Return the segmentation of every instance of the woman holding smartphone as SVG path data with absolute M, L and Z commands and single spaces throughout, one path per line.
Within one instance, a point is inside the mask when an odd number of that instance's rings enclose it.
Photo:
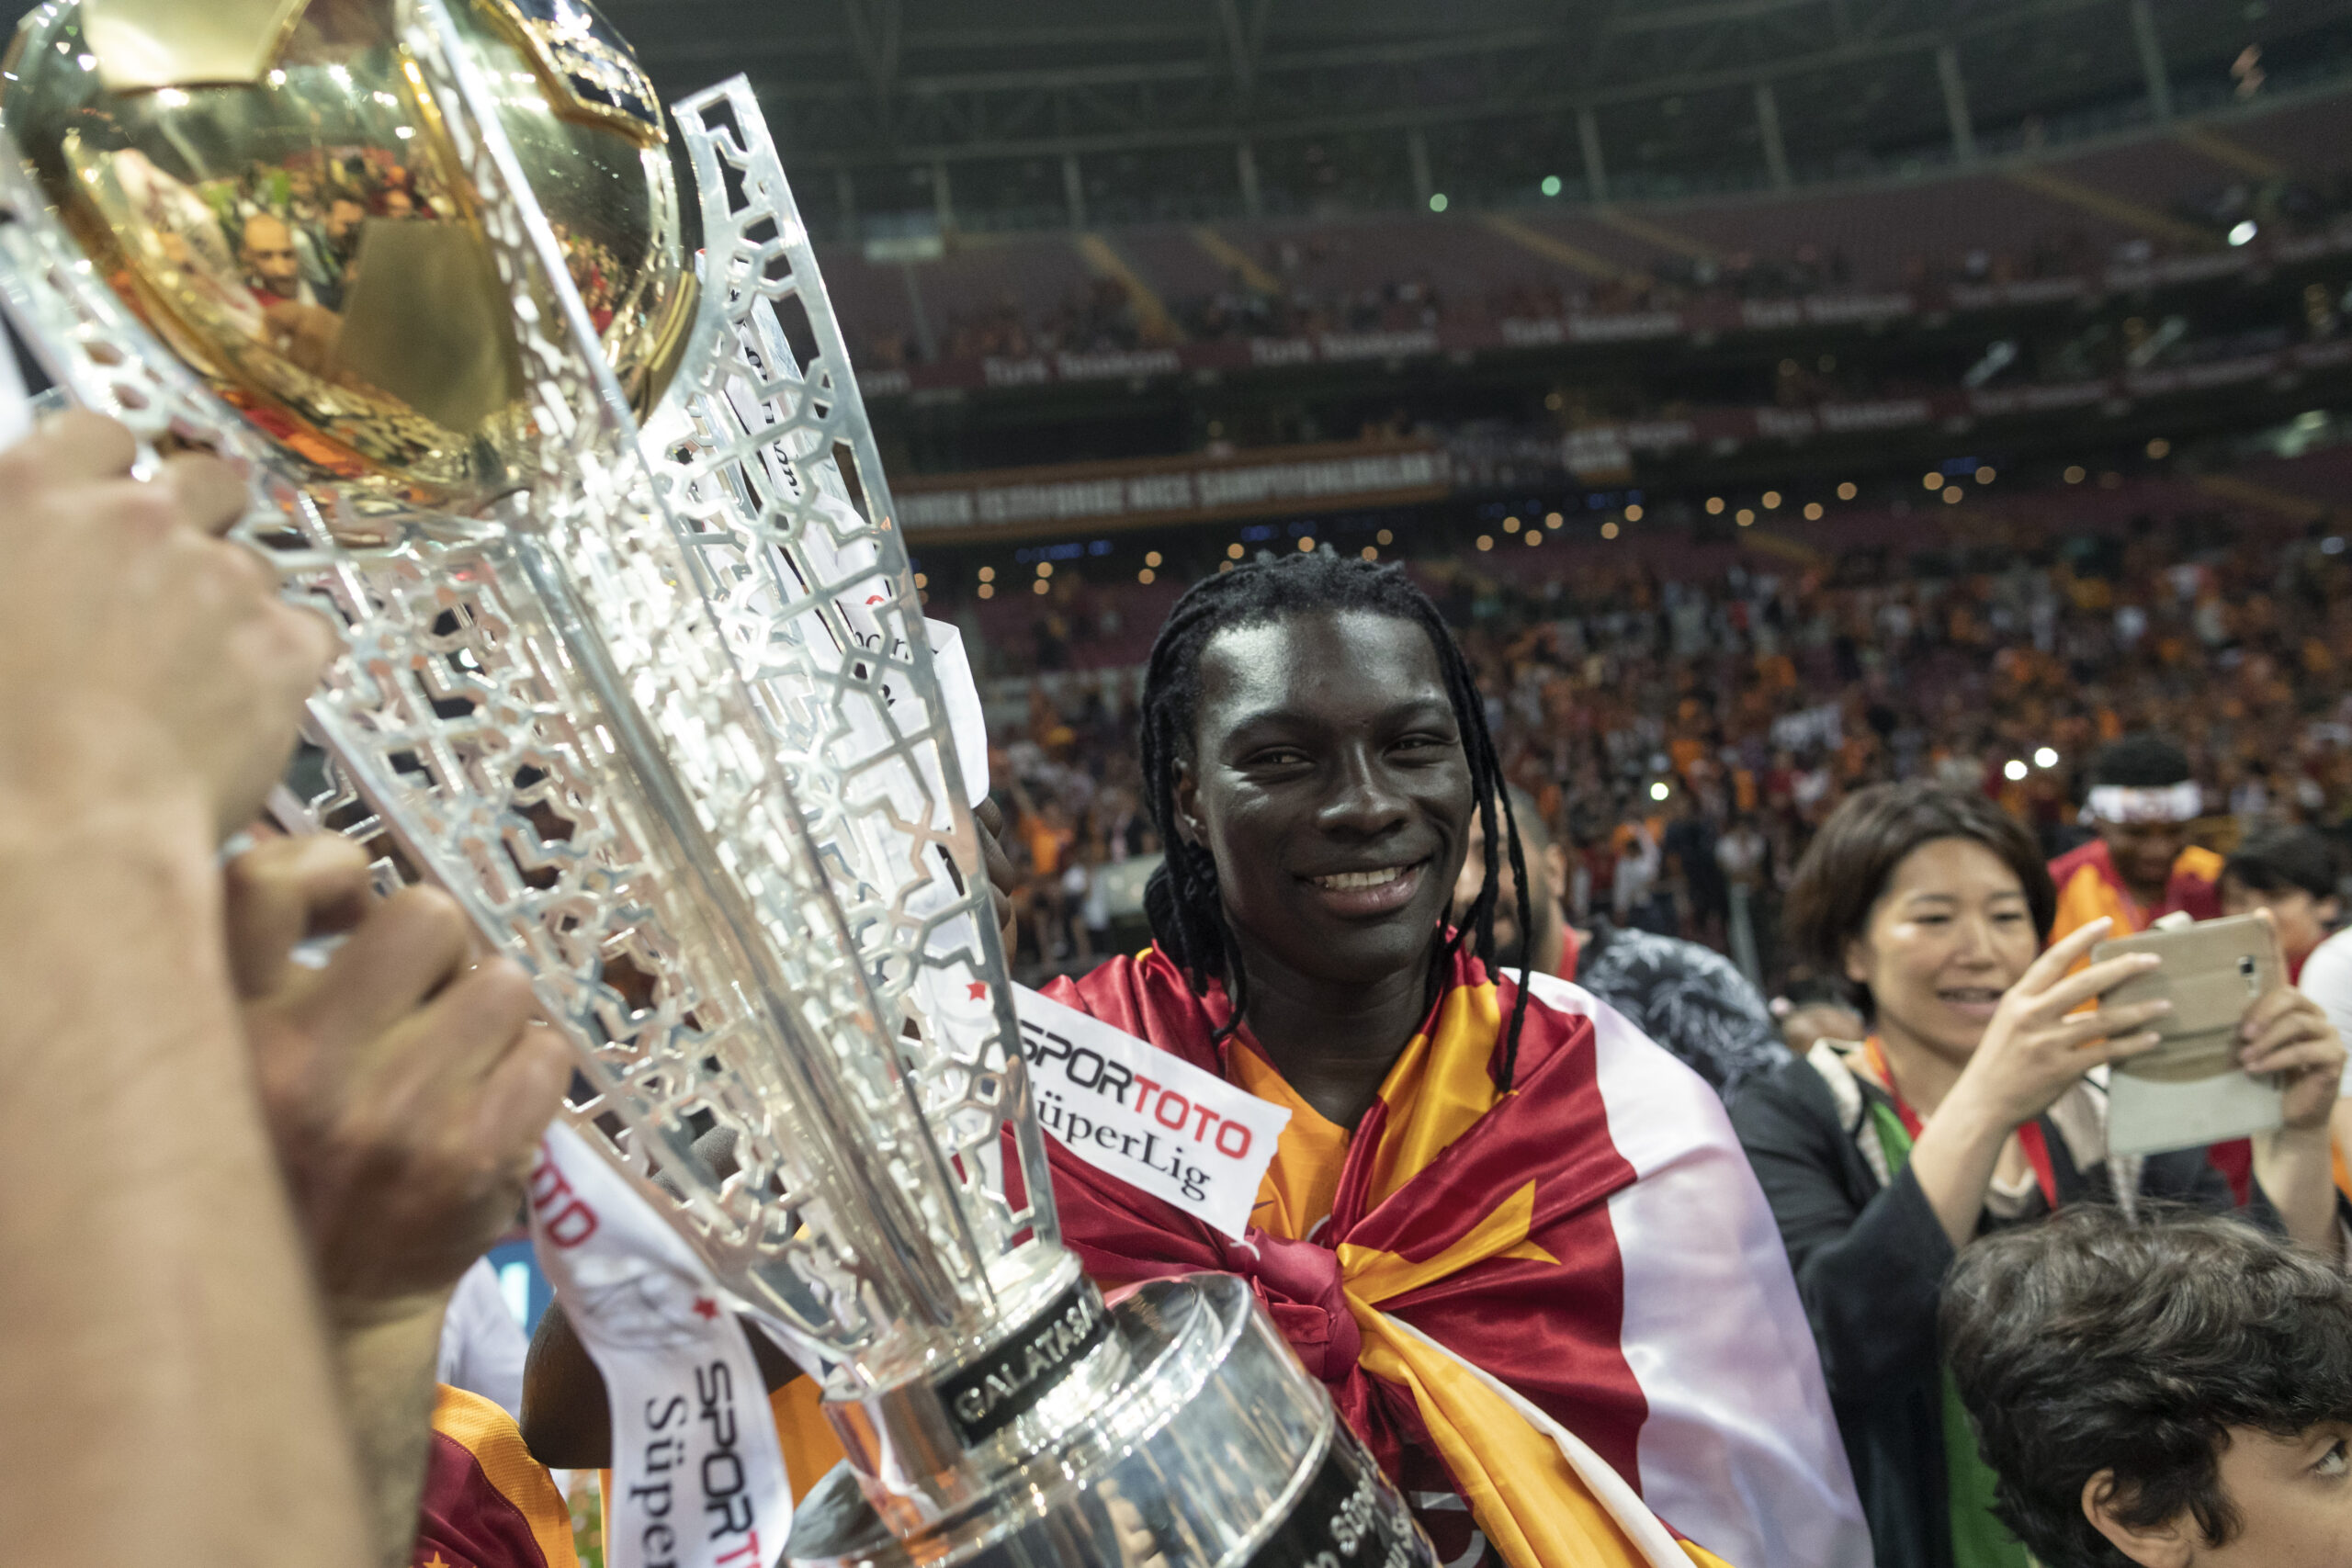
M 2055 893 L 2030 831 L 1984 796 L 1919 784 L 1867 788 L 1838 807 L 1799 864 L 1786 902 L 1787 931 L 1824 973 L 1840 976 L 1871 1028 L 1865 1041 L 1823 1043 L 1752 1081 L 1732 1107 L 1733 1121 L 1772 1208 L 1799 1283 L 1882 1568 L 2024 1568 L 2027 1555 L 1990 1515 L 1991 1482 L 1941 1371 L 1934 1325 L 1941 1280 L 1958 1249 L 1981 1234 L 2033 1220 L 2066 1203 L 2131 1199 L 2232 1208 L 2230 1189 L 2198 1149 L 2143 1157 L 2108 1156 L 2104 1094 L 2091 1069 L 2154 1048 L 2166 1002 L 2083 1011 L 2103 993 L 2158 961 L 2134 954 L 2070 972 L 2109 931 L 2099 921 L 2044 951 Z M 2340 1248 L 2327 1132 L 2346 1051 L 2323 1012 L 2297 991 L 2281 987 L 2254 1006 L 2241 1029 L 2243 1066 L 2287 1078 L 2286 1125 L 2256 1140 L 2255 1185 L 2245 1215 L 2332 1258 Z

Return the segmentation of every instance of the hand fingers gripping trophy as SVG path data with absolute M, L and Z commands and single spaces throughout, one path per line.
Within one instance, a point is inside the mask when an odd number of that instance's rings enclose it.
M 574 1195 L 548 1235 L 594 1229 L 586 1190 L 657 1213 L 633 1255 L 591 1269 L 549 1259 L 575 1320 L 616 1301 L 659 1327 L 671 1281 L 752 1317 L 819 1382 L 850 1461 L 758 1535 L 740 1508 L 674 1516 L 680 1561 L 1051 1564 L 1431 1562 L 1396 1495 L 1236 1280 L 1158 1281 L 1108 1306 L 1061 1244 L 967 789 L 887 483 L 808 239 L 749 87 L 739 78 L 664 108 L 620 39 L 573 0 L 84 0 L 38 8 L 15 39 L 2 96 L 0 280 L 12 317 L 72 396 L 158 443 L 210 446 L 247 473 L 254 504 L 238 532 L 345 643 L 308 712 L 336 783 L 312 812 L 458 897 L 491 945 L 522 963 L 578 1066 L 546 1185 Z M 722 1176 L 694 1147 L 723 1128 L 735 1159 Z M 675 141 L 695 176 L 685 211 L 671 169 Z

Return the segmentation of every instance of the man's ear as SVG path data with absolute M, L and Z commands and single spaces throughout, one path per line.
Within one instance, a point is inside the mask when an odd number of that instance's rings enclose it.
M 1550 896 L 1565 906 L 1568 879 L 1567 853 L 1565 846 L 1555 841 L 1546 845 L 1543 854 L 1543 871 Z
M 1198 784 L 1193 767 L 1188 760 L 1178 756 L 1172 762 L 1172 804 L 1179 835 L 1187 843 L 1196 847 L 1205 847 L 1205 826 L 1199 817 L 1197 807 Z
M 2125 1524 L 2117 1515 L 2117 1484 L 2112 1470 L 2102 1470 L 2086 1479 L 2080 1499 L 2085 1517 L 2120 1553 L 2143 1568 L 2188 1568 L 2194 1556 L 2192 1539 L 2194 1526 L 2187 1514 L 2151 1527 Z

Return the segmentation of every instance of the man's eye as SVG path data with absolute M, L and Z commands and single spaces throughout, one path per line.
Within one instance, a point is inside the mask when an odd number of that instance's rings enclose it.
M 2321 1476 L 2331 1478 L 2345 1475 L 2352 1465 L 2347 1461 L 2347 1446 L 2346 1440 L 2338 1438 L 2312 1468 Z

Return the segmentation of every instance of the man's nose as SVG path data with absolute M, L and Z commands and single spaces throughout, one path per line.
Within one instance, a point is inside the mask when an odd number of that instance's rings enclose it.
M 1329 830 L 1372 835 L 1385 831 L 1404 820 L 1408 811 L 1408 798 L 1389 776 L 1379 757 L 1368 752 L 1354 752 L 1343 756 L 1335 773 L 1334 787 L 1317 813 L 1318 825 Z

